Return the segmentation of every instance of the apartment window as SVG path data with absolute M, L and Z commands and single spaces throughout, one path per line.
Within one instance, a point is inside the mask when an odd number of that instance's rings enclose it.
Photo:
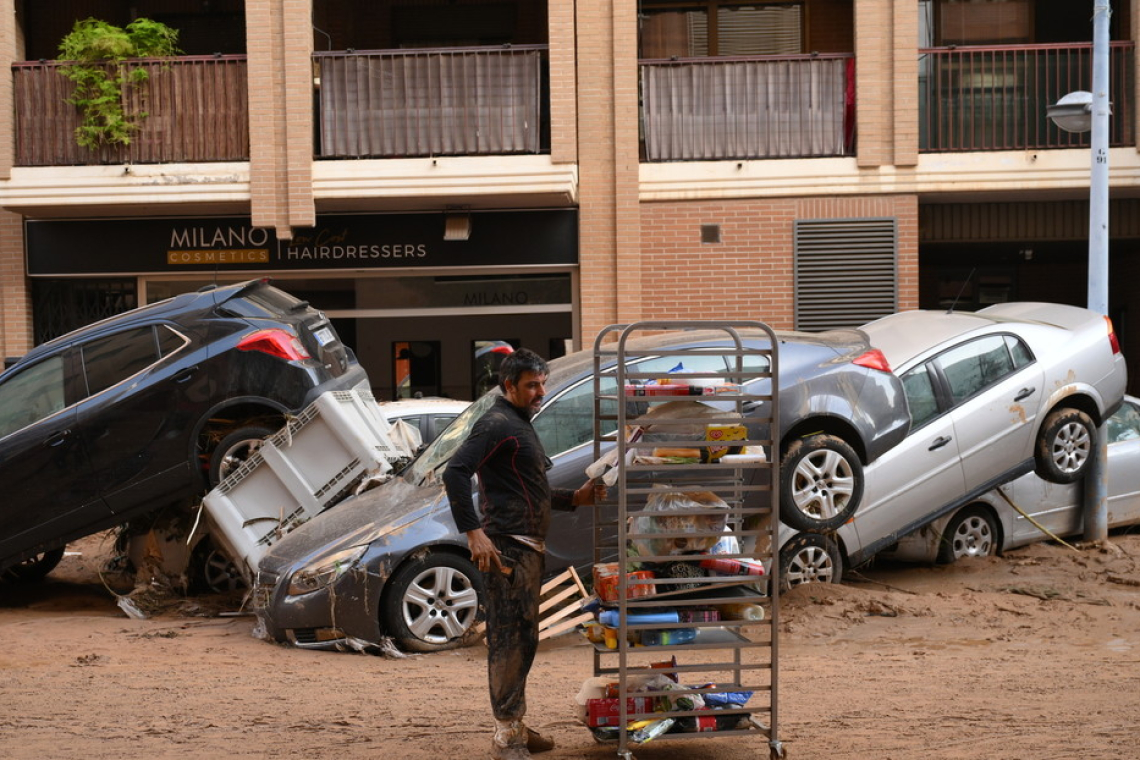
M 804 48 L 803 3 L 748 3 L 723 0 L 698 2 L 667 2 L 645 3 L 640 12 L 640 57 L 645 59 L 756 55 L 799 54 Z
M 1032 41 L 1033 0 L 937 0 L 936 28 L 939 46 L 964 45 L 1025 44 Z

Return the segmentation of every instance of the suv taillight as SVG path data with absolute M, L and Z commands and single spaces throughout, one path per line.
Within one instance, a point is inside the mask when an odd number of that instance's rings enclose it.
M 287 360 L 292 361 L 310 359 L 310 355 L 301 343 L 297 336 L 281 329 L 266 329 L 251 333 L 240 340 L 237 346 L 238 350 L 247 351 L 256 351 Z
M 854 360 L 854 364 L 868 368 L 889 373 L 891 370 L 889 363 L 884 354 L 878 349 L 871 349 Z
M 1118 338 L 1115 333 L 1113 324 L 1111 320 L 1108 316 L 1103 317 L 1106 321 L 1108 329 L 1108 335 L 1112 352 L 1115 355 L 1121 353 L 1121 350 Z

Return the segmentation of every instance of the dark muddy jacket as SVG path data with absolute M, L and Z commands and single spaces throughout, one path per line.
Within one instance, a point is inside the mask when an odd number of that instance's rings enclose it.
M 552 509 L 572 510 L 573 491 L 566 489 L 551 489 L 546 473 L 550 463 L 525 411 L 517 408 L 501 396 L 474 426 L 468 438 L 453 455 L 443 475 L 443 480 L 457 528 L 463 533 L 481 527 L 489 535 L 519 535 L 545 539 Z M 471 489 L 471 477 L 478 475 L 483 516 L 481 521 L 474 507 Z

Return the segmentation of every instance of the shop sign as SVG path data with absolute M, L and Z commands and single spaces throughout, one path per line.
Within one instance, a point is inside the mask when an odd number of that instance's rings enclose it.
M 445 213 L 321 216 L 315 228 L 294 230 L 293 240 L 277 240 L 272 229 L 253 227 L 248 217 L 182 218 L 95 220 L 30 220 L 25 223 L 28 275 L 49 276 L 88 274 L 156 274 L 184 272 L 256 270 L 273 271 L 361 270 L 562 265 L 577 264 L 577 216 L 574 210 L 471 213 L 471 233 L 467 240 L 443 240 Z

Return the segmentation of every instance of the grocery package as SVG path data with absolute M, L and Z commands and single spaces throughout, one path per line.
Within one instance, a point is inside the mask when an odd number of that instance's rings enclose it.
M 618 563 L 596 563 L 593 568 L 593 587 L 595 593 L 601 601 L 607 602 L 617 601 L 620 581 L 620 572 Z M 655 575 L 652 571 L 644 570 L 639 570 L 627 573 L 627 583 L 626 592 L 627 598 L 638 598 L 653 595 L 656 591 L 655 584 L 639 582 L 653 579 Z
M 753 575 L 758 576 L 764 575 L 765 571 L 762 563 L 749 559 L 736 559 L 711 556 L 700 561 L 700 567 L 720 575 L 737 576 Z
M 620 700 L 616 698 L 593 698 L 587 700 L 587 725 L 592 727 L 603 726 L 613 726 L 619 724 L 621 712 L 620 707 Z M 643 713 L 655 712 L 656 698 L 650 697 L 626 697 L 626 710 L 627 716 Z
M 707 552 L 717 543 L 726 526 L 728 505 L 716 494 L 710 491 L 689 492 L 661 489 L 649 494 L 644 511 L 658 514 L 644 514 L 631 518 L 630 533 L 651 536 L 631 539 L 631 544 L 637 555 L 643 557 L 664 556 Z M 705 512 L 713 509 L 724 510 L 724 514 L 693 514 L 699 510 Z M 653 538 L 652 534 L 663 534 Z

